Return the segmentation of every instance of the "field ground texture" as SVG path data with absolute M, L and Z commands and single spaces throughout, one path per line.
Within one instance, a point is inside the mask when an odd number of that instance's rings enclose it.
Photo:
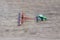
M 41 40 L 39 39 L 43 40 L 47 39 L 45 40 L 56 40 L 60 39 L 60 0 L 0 0 L 0 37 L 3 37 L 1 38 L 0 39 L 2 40 L 4 37 L 6 40 L 10 39 L 8 40 Z M 38 23 L 35 22 L 35 20 L 28 20 L 25 22 L 24 23 L 22 26 L 17 26 L 18 13 L 21 13 L 23 11 L 25 15 L 25 16 L 33 18 L 35 18 L 35 16 L 39 14 L 43 14 L 43 15 L 47 16 L 48 20 L 46 21 L 41 22 L 41 21 Z M 6 39 L 7 38 L 9 39 Z

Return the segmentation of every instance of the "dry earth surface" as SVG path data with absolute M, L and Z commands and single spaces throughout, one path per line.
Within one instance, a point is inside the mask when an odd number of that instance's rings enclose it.
M 60 38 L 60 0 L 0 0 L 0 40 L 59 40 Z M 38 23 L 35 22 L 35 20 L 28 20 L 25 22 L 24 23 L 22 26 L 17 26 L 18 13 L 21 12 L 23 11 L 27 17 L 29 17 L 33 18 L 37 15 L 39 14 L 43 14 L 43 15 L 47 16 L 48 20 L 46 21 L 41 22 L 41 21 Z

